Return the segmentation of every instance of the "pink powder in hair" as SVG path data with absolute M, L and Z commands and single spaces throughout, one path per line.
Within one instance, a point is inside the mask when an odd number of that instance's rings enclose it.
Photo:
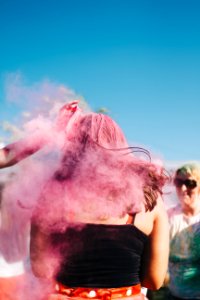
M 45 147 L 31 157 L 19 163 L 17 170 L 17 174 L 5 189 L 5 195 L 9 209 L 13 212 L 14 218 L 20 220 L 19 225 L 23 229 L 23 224 L 33 222 L 39 226 L 46 234 L 55 231 L 65 231 L 68 222 L 73 222 L 76 215 L 81 216 L 89 216 L 94 220 L 123 216 L 127 211 L 132 213 L 140 211 L 144 202 L 143 187 L 146 181 L 146 172 L 140 171 L 151 164 L 142 162 L 132 154 L 122 131 L 116 123 L 109 117 L 103 114 L 91 113 L 85 114 L 70 104 L 62 108 L 56 121 L 52 122 L 42 118 L 32 121 L 27 128 L 29 135 L 17 149 L 20 153 L 20 147 L 28 147 L 44 143 Z M 50 251 L 49 260 L 56 269 L 60 257 Z

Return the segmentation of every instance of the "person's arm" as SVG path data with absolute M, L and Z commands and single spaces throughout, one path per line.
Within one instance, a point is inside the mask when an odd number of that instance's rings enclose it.
M 32 271 L 36 277 L 46 277 L 46 272 L 44 256 L 44 252 L 47 246 L 48 242 L 48 236 L 40 231 L 39 227 L 36 225 L 32 224 L 31 226 L 31 230 L 30 249 L 30 255 Z
M 164 281 L 167 271 L 168 266 L 169 250 L 169 230 L 168 219 L 166 211 L 162 199 L 159 198 L 156 206 L 153 211 L 154 217 L 153 229 L 149 237 L 149 239 L 144 252 L 142 264 L 141 285 L 153 290 L 159 289 L 162 285 Z
M 48 234 L 43 232 L 38 225 L 32 224 L 31 227 L 30 251 L 30 255 L 31 267 L 34 275 L 41 278 L 52 279 L 54 276 L 57 270 L 59 261 L 59 257 L 56 254 L 51 247 L 51 245 L 50 238 Z
M 10 150 L 5 147 L 6 148 L 0 149 L 0 168 L 3 168 L 8 167 L 14 164 L 15 164 L 13 160 L 13 158 Z
M 23 139 L 20 140 L 14 143 L 8 145 L 0 150 L 0 169 L 12 166 L 29 156 L 33 154 L 42 148 L 47 144 L 47 138 L 44 137 L 40 134 L 36 134 L 38 135 L 31 136 L 27 138 Z
M 14 144 L 13 144 L 1 149 L 0 150 L 0 168 L 5 168 L 14 165 L 23 159 L 31 155 L 37 151 L 39 150 L 39 148 L 21 149 L 21 151 L 15 151 L 15 149 Z
M 64 105 L 60 110 L 57 117 L 56 121 L 48 131 L 35 132 L 33 135 L 14 143 L 7 146 L 0 150 L 0 168 L 5 168 L 14 165 L 20 161 L 33 154 L 39 150 L 52 140 L 52 135 L 56 133 L 63 132 L 65 131 L 68 124 L 70 120 L 72 121 L 76 117 L 77 113 L 80 113 L 80 109 L 78 107 L 78 101 L 75 100 L 71 102 Z

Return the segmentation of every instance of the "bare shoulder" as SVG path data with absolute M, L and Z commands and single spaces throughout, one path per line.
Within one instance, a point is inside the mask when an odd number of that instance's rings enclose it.
M 152 211 L 148 211 L 146 212 L 144 208 L 140 213 L 139 212 L 136 216 L 134 225 L 139 229 L 145 233 L 145 234 L 150 235 L 153 229 L 155 222 L 162 222 L 163 219 L 164 223 L 167 219 L 167 214 L 163 200 L 161 197 L 158 197 L 156 206 L 154 208 Z
M 154 217 L 157 218 L 167 217 L 167 211 L 163 200 L 160 195 L 157 200 L 157 204 L 154 209 L 153 211 L 155 215 Z

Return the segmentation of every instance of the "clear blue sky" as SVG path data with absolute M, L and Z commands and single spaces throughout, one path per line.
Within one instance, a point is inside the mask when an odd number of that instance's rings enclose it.
M 82 95 L 94 110 L 103 106 L 107 107 L 111 115 L 121 126 L 130 142 L 143 146 L 162 156 L 166 160 L 200 160 L 200 17 L 200 1 L 182 0 L 67 0 L 0 0 L 0 122 L 6 119 L 12 120 L 17 113 L 16 106 L 6 104 L 5 99 L 5 77 L 11 73 L 20 72 L 26 79 L 29 85 L 48 79 L 53 82 L 65 85 Z

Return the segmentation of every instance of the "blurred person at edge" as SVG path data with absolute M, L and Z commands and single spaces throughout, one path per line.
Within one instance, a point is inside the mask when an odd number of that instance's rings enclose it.
M 30 226 L 23 225 L 22 227 L 18 225 L 18 220 L 16 223 L 15 217 L 14 219 L 11 212 L 10 212 L 6 202 L 6 198 L 3 192 L 6 185 L 10 182 L 12 175 L 6 176 L 6 180 L 0 182 L 0 300 L 22 300 L 22 288 L 24 283 L 26 271 L 28 270 L 28 266 L 30 231 Z
M 169 281 L 168 286 L 170 293 L 167 299 L 200 299 L 200 164 L 196 162 L 188 162 L 176 170 L 174 180 L 174 184 L 176 188 L 176 192 L 179 202 L 175 207 L 170 208 L 168 212 L 170 225 L 170 245 L 169 268 Z
M 45 205 L 46 213 L 40 215 L 42 203 L 37 204 L 32 218 L 31 239 L 31 261 L 33 271 L 36 277 L 45 278 L 52 282 L 53 290 L 43 299 L 84 299 L 88 298 L 101 299 L 145 299 L 141 291 L 141 286 L 151 289 L 158 289 L 162 284 L 166 274 L 168 262 L 169 231 L 167 216 L 161 196 L 163 186 L 167 180 L 162 168 L 150 162 L 137 158 L 133 153 L 133 148 L 129 147 L 122 131 L 119 127 L 109 116 L 98 113 L 91 113 L 83 114 L 79 109 L 75 101 L 61 108 L 61 122 L 66 134 L 66 147 L 62 148 L 63 154 L 60 166 L 56 171 L 44 191 L 43 200 L 53 195 L 46 191 L 53 185 L 60 186 L 60 190 L 70 191 L 70 195 L 75 195 L 81 199 L 80 205 L 82 210 L 76 206 L 75 211 L 67 213 L 55 222 L 58 226 L 52 230 L 52 224 L 42 226 L 43 222 L 42 218 L 49 217 L 47 211 L 51 210 L 51 205 Z M 8 146 L 0 151 L 0 168 L 12 165 L 39 150 L 42 144 L 38 145 L 26 148 L 21 147 L 21 151 L 15 151 L 15 146 Z M 61 259 L 59 268 L 51 269 L 53 265 L 48 255 L 51 249 L 58 251 Z M 107 196 L 101 201 L 106 201 L 106 213 L 96 208 L 95 196 L 99 198 L 99 193 Z M 93 194 L 93 201 L 84 198 L 86 190 Z M 126 207 L 121 204 L 123 197 L 127 198 Z M 70 209 L 77 199 L 70 199 Z M 102 163 L 104 168 L 104 180 L 102 184 Z M 109 207 L 117 206 L 114 214 Z M 38 222 L 37 216 L 41 216 Z M 65 197 L 69 196 L 65 192 Z

